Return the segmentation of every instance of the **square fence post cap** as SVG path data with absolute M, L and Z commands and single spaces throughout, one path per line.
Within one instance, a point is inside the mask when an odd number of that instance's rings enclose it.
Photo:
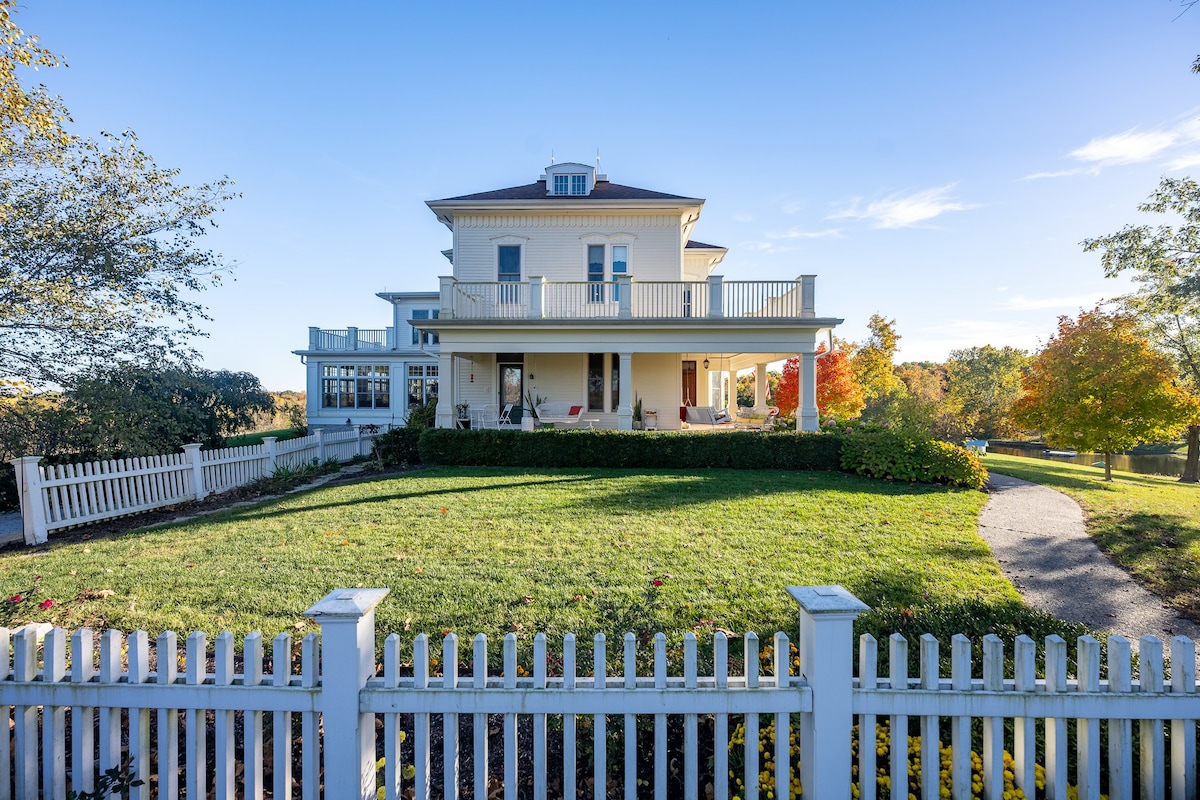
M 856 616 L 862 612 L 871 611 L 870 607 L 843 587 L 838 585 L 820 586 L 787 587 L 787 591 L 803 610 L 812 615 L 831 614 L 852 614 Z
M 337 589 L 331 592 L 304 612 L 303 616 L 314 619 L 319 624 L 323 619 L 346 618 L 357 619 L 372 611 L 391 591 L 386 588 L 361 588 L 359 589 Z

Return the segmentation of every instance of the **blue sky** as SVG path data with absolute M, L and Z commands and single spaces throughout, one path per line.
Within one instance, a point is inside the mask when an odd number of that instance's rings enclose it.
M 872 312 L 897 320 L 902 360 L 943 360 L 952 348 L 986 344 L 1035 348 L 1053 332 L 1056 318 L 1126 291 L 1125 284 L 1103 278 L 1097 254 L 1083 254 L 1078 242 L 1141 220 L 1135 209 L 1164 175 L 1200 174 L 1200 77 L 1188 70 L 1200 47 L 1200 8 L 1182 14 L 1178 0 L 1129 2 L 903 3 L 398 3 L 96 2 L 31 0 L 16 21 L 71 65 L 35 75 L 63 97 L 81 134 L 132 128 L 160 165 L 179 167 L 189 183 L 230 175 L 244 196 L 228 205 L 209 244 L 237 264 L 231 280 L 203 295 L 214 321 L 200 346 L 209 367 L 252 371 L 271 389 L 303 388 L 303 367 L 290 351 L 305 345 L 308 326 L 381 328 L 390 323 L 389 306 L 373 295 L 382 290 L 435 290 L 451 238 L 422 201 L 532 182 L 551 159 L 594 162 L 618 183 L 708 199 L 694 238 L 730 248 L 720 271 L 730 279 L 778 279 L 816 273 L 818 315 L 844 317 L 838 336 L 859 341 Z

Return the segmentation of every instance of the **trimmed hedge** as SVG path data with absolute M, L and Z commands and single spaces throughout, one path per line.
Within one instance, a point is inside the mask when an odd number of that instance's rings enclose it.
M 418 441 L 423 429 L 421 428 L 394 428 L 380 435 L 376 439 L 372 455 L 386 465 L 395 465 L 420 463 L 420 457 L 418 449 Z
M 695 435 L 671 432 L 654 433 L 605 430 L 539 430 L 531 433 L 514 431 L 430 429 L 421 433 L 419 444 L 420 460 L 423 464 L 522 467 L 701 468 L 839 470 L 841 435 L 818 433 L 770 433 L 735 431 L 714 435 Z
M 936 440 L 920 439 L 899 431 L 884 429 L 855 431 L 843 437 L 840 464 L 843 469 L 862 475 L 879 478 L 930 483 L 939 483 L 981 490 L 987 479 L 987 470 L 978 456 L 962 447 Z

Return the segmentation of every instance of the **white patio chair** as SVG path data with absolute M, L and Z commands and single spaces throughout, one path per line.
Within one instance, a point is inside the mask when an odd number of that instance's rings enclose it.
M 499 429 L 514 428 L 519 427 L 511 421 L 510 417 L 515 405 L 511 403 L 505 405 L 504 409 L 500 414 L 498 418 L 497 428 Z
M 481 412 L 480 425 L 480 429 L 498 429 L 499 425 L 499 419 L 497 411 L 497 405 L 486 405 Z

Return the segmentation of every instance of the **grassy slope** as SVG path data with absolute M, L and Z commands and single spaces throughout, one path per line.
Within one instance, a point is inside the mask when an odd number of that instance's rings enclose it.
M 794 630 L 796 614 L 785 585 L 842 583 L 872 605 L 883 604 L 885 625 L 946 613 L 955 620 L 977 617 L 982 609 L 1018 609 L 1018 599 L 976 532 L 976 517 L 986 498 L 982 493 L 868 480 L 837 473 L 694 472 L 599 470 L 523 472 L 517 470 L 444 468 L 309 492 L 179 525 L 99 539 L 53 543 L 45 549 L 0 552 L 0 580 L 8 593 L 24 588 L 40 573 L 45 595 L 59 602 L 49 613 L 58 624 L 158 631 L 292 630 L 305 607 L 336 587 L 385 586 L 393 590 L 378 612 L 379 630 L 502 634 L 512 630 L 556 634 L 662 629 L 680 637 L 688 629 Z M 71 600 L 91 590 L 112 590 L 109 597 Z M 46 616 L 25 604 L 19 611 Z
M 1200 620 L 1200 486 L 1180 483 L 1174 479 L 1114 471 L 1111 485 L 1103 482 L 1103 469 L 1043 460 L 991 454 L 984 459 L 989 470 L 1053 487 L 1075 498 L 1084 509 L 1089 533 L 1101 548 L 1140 582 L 1190 618 Z

